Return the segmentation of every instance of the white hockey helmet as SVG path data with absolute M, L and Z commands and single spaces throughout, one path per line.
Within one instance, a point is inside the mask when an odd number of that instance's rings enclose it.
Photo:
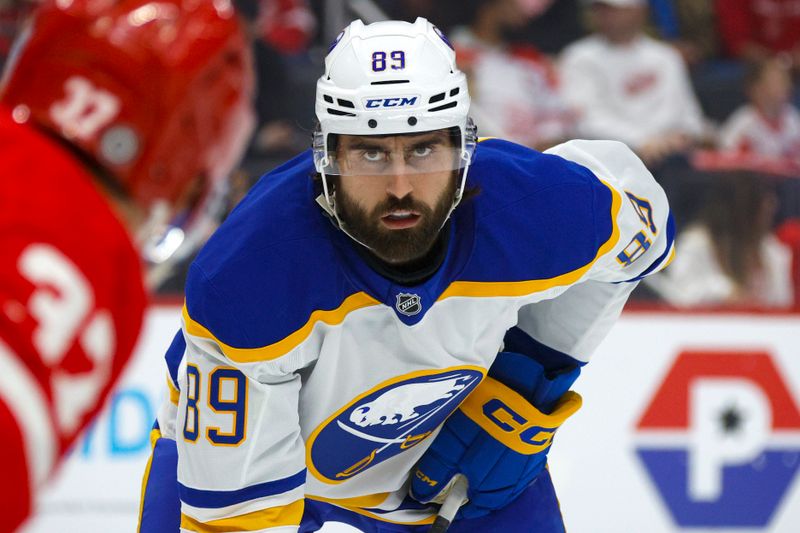
M 476 129 L 468 115 L 470 104 L 466 76 L 456 66 L 454 49 L 443 33 L 426 19 L 419 17 L 413 24 L 400 21 L 387 21 L 364 25 L 361 20 L 352 21 L 332 44 L 325 60 L 325 72 L 317 83 L 315 109 L 319 124 L 313 141 L 315 168 L 322 176 L 327 212 L 336 214 L 325 175 L 339 173 L 332 134 L 366 135 L 388 135 L 425 132 L 458 127 L 460 140 L 452 170 L 462 169 L 453 207 L 460 201 L 466 179 L 467 171 L 475 150 Z

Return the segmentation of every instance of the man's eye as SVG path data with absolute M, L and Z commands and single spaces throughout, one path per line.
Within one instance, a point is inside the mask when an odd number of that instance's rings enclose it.
M 376 150 L 367 150 L 363 152 L 362 157 L 366 160 L 370 162 L 378 162 L 384 160 L 384 155 L 382 151 Z
M 413 155 L 416 157 L 425 157 L 430 155 L 433 151 L 432 147 L 428 146 L 418 146 L 413 149 Z

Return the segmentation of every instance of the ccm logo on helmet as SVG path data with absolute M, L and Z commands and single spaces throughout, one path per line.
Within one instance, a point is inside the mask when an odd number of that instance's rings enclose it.
M 408 107 L 415 106 L 419 96 L 402 96 L 400 97 L 378 98 L 373 98 L 365 99 L 365 107 L 369 109 L 395 107 Z

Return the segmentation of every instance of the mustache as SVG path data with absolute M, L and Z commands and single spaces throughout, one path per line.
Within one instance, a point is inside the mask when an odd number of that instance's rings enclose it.
M 414 211 L 421 214 L 428 214 L 432 211 L 426 204 L 419 202 L 412 196 L 409 195 L 402 198 L 390 197 L 381 202 L 374 208 L 373 213 L 381 216 L 395 210 L 405 210 Z

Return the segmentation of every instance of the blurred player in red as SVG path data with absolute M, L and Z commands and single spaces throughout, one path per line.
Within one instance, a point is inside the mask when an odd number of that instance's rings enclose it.
M 173 213 L 183 208 L 187 197 L 224 179 L 238 161 L 251 132 L 252 75 L 249 48 L 232 6 L 227 1 L 141 0 L 45 0 L 13 54 L 0 87 L 0 349 L 0 467 L 4 480 L 0 488 L 0 533 L 14 531 L 30 513 L 38 490 L 82 429 L 96 415 L 136 344 L 147 299 L 139 250 L 159 213 Z

